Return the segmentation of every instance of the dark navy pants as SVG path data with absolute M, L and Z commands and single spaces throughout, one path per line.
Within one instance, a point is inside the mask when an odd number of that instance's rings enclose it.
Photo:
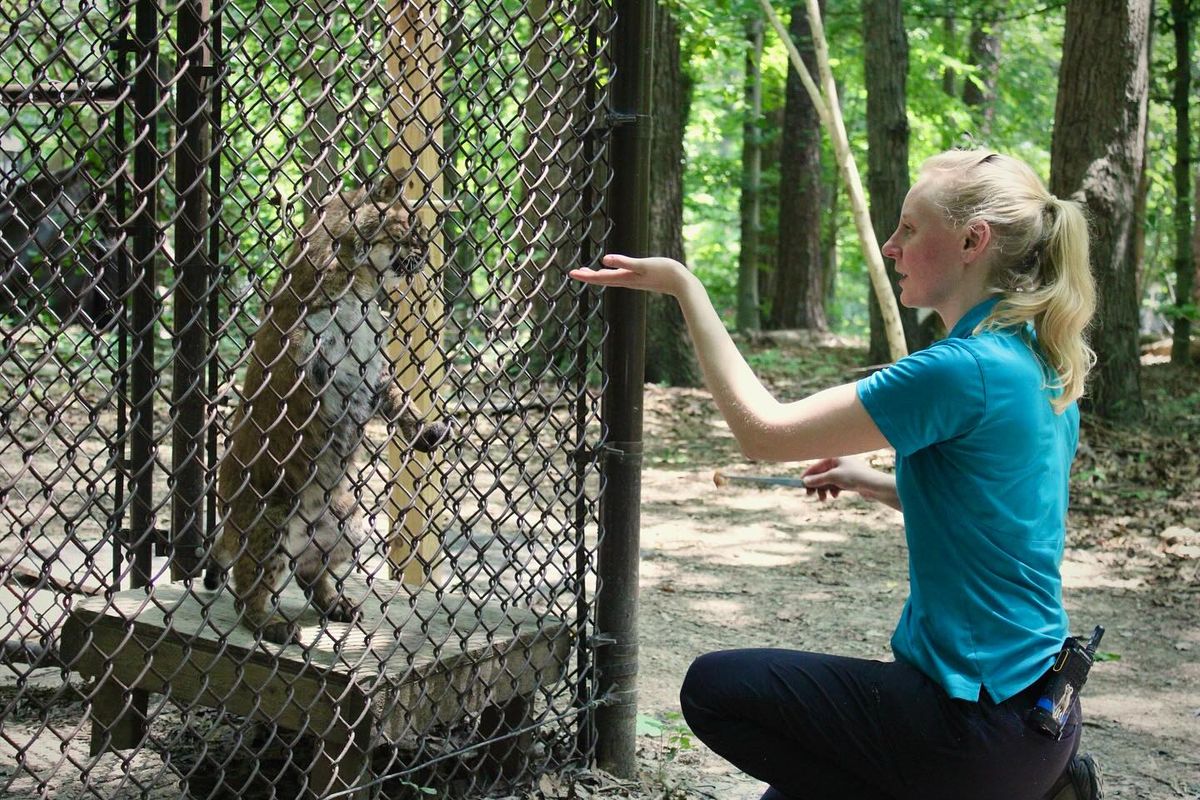
M 1042 800 L 1078 748 L 1081 727 L 1078 704 L 1060 742 L 1030 729 L 1025 718 L 1039 687 L 1033 686 L 1003 703 L 993 704 L 984 691 L 979 703 L 954 699 L 917 669 L 901 662 L 883 662 L 776 649 L 755 649 L 709 653 L 692 663 L 681 690 L 681 707 L 691 731 L 714 751 L 746 773 L 771 785 L 763 800 L 940 800 Z

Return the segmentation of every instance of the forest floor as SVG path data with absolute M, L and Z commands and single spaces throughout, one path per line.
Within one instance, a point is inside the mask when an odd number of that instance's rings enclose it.
M 597 781 L 594 796 L 751 800 L 766 787 L 732 769 L 689 734 L 680 716 L 677 692 L 690 661 L 706 651 L 737 647 L 776 646 L 890 660 L 889 639 L 907 593 L 906 551 L 900 514 L 849 495 L 823 504 L 795 489 L 713 486 L 712 473 L 799 476 L 805 464 L 747 464 L 704 391 L 647 387 L 641 542 L 639 780 L 619 786 Z M 1072 512 L 1063 569 L 1065 599 L 1076 634 L 1103 623 L 1107 632 L 1084 695 L 1085 725 L 1082 747 L 1099 756 L 1110 798 L 1200 798 L 1200 382 L 1197 373 L 1148 362 L 1141 372 L 1148 419 L 1136 427 L 1107 426 L 1085 417 L 1072 483 Z M 864 354 L 855 347 L 778 345 L 768 341 L 749 348 L 751 361 L 782 398 L 793 398 L 852 377 Z M 890 451 L 871 456 L 879 467 L 891 466 Z
M 888 660 L 890 635 L 907 593 L 906 552 L 900 515 L 851 495 L 823 504 L 797 490 L 712 484 L 715 469 L 736 475 L 799 476 L 806 464 L 771 465 L 746 463 L 705 391 L 646 387 L 645 456 L 642 489 L 638 776 L 627 781 L 596 772 L 544 775 L 520 800 L 681 800 L 685 798 L 755 800 L 765 787 L 728 766 L 689 733 L 679 713 L 678 688 L 691 661 L 706 651 L 736 647 L 777 646 Z M 1105 771 L 1109 798 L 1200 799 L 1200 372 L 1173 369 L 1149 356 L 1140 373 L 1148 417 L 1136 426 L 1105 426 L 1085 416 L 1072 482 L 1072 508 L 1064 566 L 1065 599 L 1076 634 L 1103 623 L 1107 632 L 1084 696 L 1084 748 L 1097 754 Z M 779 336 L 744 345 L 752 364 L 782 399 L 791 399 L 856 377 L 865 354 L 854 343 L 830 338 L 818 341 Z M 41 751 L 26 750 L 56 782 L 40 787 L 2 789 L 13 766 L 0 752 L 0 797 L 104 795 L 100 784 L 70 785 L 72 753 L 84 749 L 82 703 L 66 703 L 50 720 L 57 727 Z M 36 732 L 12 719 L 0 722 L 0 746 L 21 747 Z M 136 765 L 158 776 L 164 767 L 156 753 L 143 753 Z M 893 464 L 889 450 L 869 456 L 882 469 Z M 160 796 L 179 796 L 174 782 Z

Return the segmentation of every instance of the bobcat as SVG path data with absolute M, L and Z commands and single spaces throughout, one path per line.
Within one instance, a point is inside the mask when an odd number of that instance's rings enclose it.
M 338 589 L 332 576 L 349 562 L 359 539 L 348 472 L 361 445 L 365 424 L 378 412 L 395 421 L 413 448 L 429 453 L 450 433 L 446 423 L 424 424 L 391 379 L 384 347 L 387 323 L 383 305 L 390 290 L 422 268 L 425 248 L 419 223 L 398 201 L 387 205 L 375 198 L 388 195 L 387 186 L 375 197 L 362 189 L 337 195 L 305 223 L 289 254 L 286 269 L 274 287 L 250 351 L 241 405 L 233 417 L 231 442 L 219 469 L 218 495 L 225 523 L 213 554 L 220 567 L 232 567 L 233 586 L 246 624 L 268 641 L 284 644 L 298 641 L 298 626 L 278 613 L 274 602 L 292 571 L 326 619 L 345 623 L 355 619 L 355 606 Z

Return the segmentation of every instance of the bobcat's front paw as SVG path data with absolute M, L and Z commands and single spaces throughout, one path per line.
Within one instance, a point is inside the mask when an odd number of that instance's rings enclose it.
M 428 453 L 434 450 L 448 439 L 453 431 L 452 425 L 445 422 L 436 422 L 422 425 L 413 443 L 413 447 L 418 451 Z
M 325 611 L 324 616 L 328 621 L 338 623 L 353 623 L 359 617 L 360 613 L 356 604 L 352 602 L 349 598 L 342 596 L 333 601 Z
M 282 645 L 300 644 L 299 627 L 295 622 L 276 616 L 260 628 L 263 640 Z

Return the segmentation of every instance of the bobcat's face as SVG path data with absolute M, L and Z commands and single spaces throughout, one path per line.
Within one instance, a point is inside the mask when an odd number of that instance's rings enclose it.
M 342 267 L 352 273 L 366 271 L 380 280 L 411 277 L 426 265 L 427 244 L 423 229 L 412 214 L 400 203 L 384 206 L 363 191 L 341 195 L 327 211 L 326 224 L 334 244 L 334 256 Z

